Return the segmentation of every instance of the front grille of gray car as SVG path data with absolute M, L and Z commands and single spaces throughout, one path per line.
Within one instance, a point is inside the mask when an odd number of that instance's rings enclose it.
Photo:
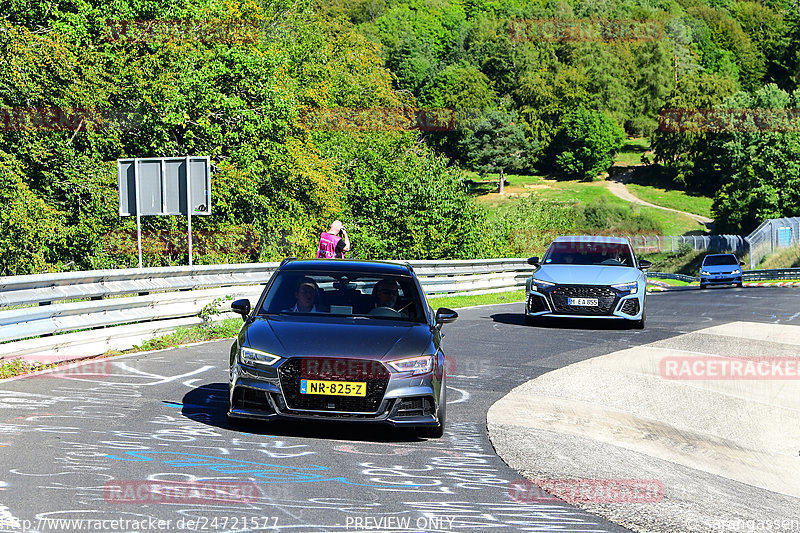
M 236 387 L 233 394 L 232 405 L 234 409 L 255 409 L 272 412 L 273 410 L 267 398 L 267 393 L 264 391 L 240 387 Z
M 620 309 L 621 312 L 628 315 L 635 316 L 639 311 L 639 304 L 638 299 L 629 299 L 624 301 Z
M 560 285 L 553 289 L 550 293 L 554 313 L 565 314 L 598 315 L 610 315 L 614 308 L 618 298 L 615 292 L 609 286 L 575 285 Z M 568 298 L 597 298 L 599 306 L 580 306 L 568 305 Z
M 370 374 L 367 378 L 362 375 L 350 376 L 346 374 L 328 374 L 324 376 L 303 376 L 303 358 L 294 358 L 281 365 L 278 372 L 287 409 L 295 411 L 319 411 L 372 413 L 378 411 L 387 388 L 390 374 L 382 365 L 375 365 L 373 360 L 362 360 L 363 368 L 370 368 Z M 355 381 L 366 382 L 366 397 L 361 397 L 300 394 L 300 383 L 301 379 L 321 379 L 333 381 Z M 340 367 L 348 368 L 347 362 Z M 332 364 L 332 368 L 337 366 Z
M 432 415 L 434 414 L 434 405 L 432 397 L 415 397 L 402 399 L 399 402 L 397 413 L 397 417 L 410 417 Z

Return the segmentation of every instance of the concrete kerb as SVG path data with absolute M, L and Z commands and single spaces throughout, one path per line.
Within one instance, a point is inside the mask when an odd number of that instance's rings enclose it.
M 656 504 L 606 503 L 577 503 L 581 507 L 637 531 L 748 531 L 748 523 L 770 519 L 769 531 L 800 531 L 800 480 L 796 479 L 797 444 L 800 440 L 800 428 L 796 428 L 796 414 L 800 406 L 800 379 L 724 380 L 720 379 L 686 380 L 664 379 L 662 363 L 665 357 L 747 359 L 749 355 L 773 355 L 798 365 L 799 326 L 739 322 L 710 328 L 579 362 L 543 375 L 520 386 L 494 404 L 487 413 L 487 427 L 494 449 L 506 463 L 529 479 L 658 479 L 664 484 L 664 498 Z

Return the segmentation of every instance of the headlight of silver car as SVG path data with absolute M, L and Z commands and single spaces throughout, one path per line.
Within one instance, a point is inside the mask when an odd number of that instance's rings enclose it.
M 612 285 L 610 286 L 618 291 L 623 292 L 630 294 L 636 294 L 638 290 L 638 286 L 637 282 L 627 282 L 629 283 L 624 283 Z
M 247 347 L 242 347 L 239 355 L 241 363 L 250 364 L 256 364 L 260 365 L 271 366 L 278 362 L 281 358 L 280 356 L 266 352 Z
M 424 356 L 415 357 L 388 362 L 388 365 L 398 372 L 412 372 L 412 375 L 423 374 L 431 372 L 433 365 L 433 355 L 422 355 Z
M 539 290 L 545 290 L 555 286 L 555 283 L 550 282 L 541 280 L 535 278 L 533 279 L 532 280 L 532 286 L 534 286 Z

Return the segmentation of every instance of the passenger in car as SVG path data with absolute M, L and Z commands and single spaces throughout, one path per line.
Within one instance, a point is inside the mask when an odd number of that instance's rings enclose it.
M 297 280 L 294 293 L 296 303 L 292 306 L 282 311 L 284 312 L 307 313 L 326 312 L 316 306 L 316 299 L 318 291 L 318 287 L 314 279 L 305 275 Z

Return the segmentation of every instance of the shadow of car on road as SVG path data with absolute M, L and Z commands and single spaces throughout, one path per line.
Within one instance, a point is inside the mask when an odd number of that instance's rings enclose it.
M 596 330 L 626 330 L 631 329 L 634 325 L 633 321 L 621 320 L 597 319 L 561 318 L 546 318 L 540 319 L 536 325 L 526 326 L 525 315 L 521 313 L 498 313 L 489 316 L 496 322 L 507 324 L 524 326 L 533 328 L 552 329 L 573 329 Z
M 209 383 L 195 388 L 184 395 L 182 402 L 162 401 L 166 405 L 181 408 L 181 414 L 189 419 L 215 427 L 238 432 L 262 435 L 302 437 L 329 440 L 342 440 L 384 442 L 423 442 L 427 439 L 418 438 L 413 429 L 394 428 L 386 425 L 349 423 L 340 421 L 321 421 L 317 419 L 310 421 L 275 421 L 269 422 L 254 420 L 231 421 L 227 416 L 228 404 L 228 383 Z

